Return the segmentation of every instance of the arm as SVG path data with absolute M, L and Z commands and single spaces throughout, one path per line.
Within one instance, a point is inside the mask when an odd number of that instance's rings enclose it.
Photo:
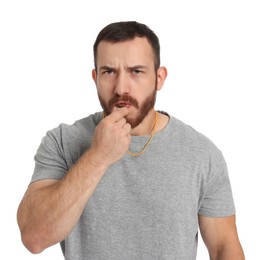
M 199 225 L 201 234 L 204 242 L 209 252 L 211 260 L 243 260 L 245 259 L 243 251 L 238 238 L 237 230 L 235 222 L 235 215 L 229 217 L 215 218 L 207 217 L 199 215 Z
M 95 130 L 92 145 L 82 156 L 77 162 L 67 173 L 65 177 L 61 180 L 43 180 L 32 183 L 26 192 L 18 208 L 17 218 L 23 242 L 28 249 L 33 253 L 38 253 L 50 246 L 65 239 L 70 233 L 80 217 L 85 206 L 108 167 L 121 158 L 127 150 L 130 142 L 130 125 L 126 123 L 124 116 L 128 113 L 126 108 L 114 112 L 109 116 L 102 120 Z
M 53 180 L 43 180 L 35 182 L 29 186 L 18 209 L 18 222 L 21 232 L 23 244 L 33 253 L 38 253 L 50 246 L 64 239 L 69 234 L 81 215 L 85 205 L 95 189 L 106 169 L 102 167 L 100 168 L 92 166 L 88 159 L 91 155 L 91 152 L 86 152 L 74 167 L 69 171 L 64 179 L 59 181 Z

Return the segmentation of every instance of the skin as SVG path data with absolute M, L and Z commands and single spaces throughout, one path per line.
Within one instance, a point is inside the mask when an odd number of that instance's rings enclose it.
M 127 150 L 130 142 L 130 125 L 125 122 L 124 117 L 129 111 L 125 108 L 115 111 L 109 116 L 104 119 L 97 127 L 93 139 L 93 145 L 85 152 L 74 166 L 73 166 L 62 180 L 43 180 L 32 183 L 28 188 L 18 208 L 18 223 L 20 228 L 23 244 L 33 253 L 39 253 L 46 248 L 55 244 L 61 241 L 67 237 L 80 217 L 87 202 L 93 193 L 100 180 L 109 166 L 123 157 Z
M 199 216 L 199 225 L 201 234 L 204 242 L 208 249 L 211 260 L 244 260 L 245 258 L 238 236 L 237 231 L 235 220 L 235 215 L 227 217 L 219 218 L 212 218 L 203 216 Z
M 141 123 L 141 124 L 135 127 L 132 122 L 138 117 L 140 116 L 142 106 L 146 99 L 153 95 L 153 92 L 161 89 L 168 72 L 165 67 L 160 67 L 158 70 L 156 76 L 154 69 L 154 62 L 152 50 L 146 38 L 135 38 L 135 39 L 115 44 L 103 41 L 98 45 L 97 66 L 97 70 L 92 70 L 92 76 L 96 84 L 99 98 L 106 106 L 114 96 L 120 97 L 127 96 L 134 98 L 140 107 L 138 109 L 135 105 L 127 106 L 129 112 L 125 119 L 134 126 L 131 133 L 133 135 L 142 135 L 149 134 L 153 126 L 155 115 L 155 113 L 153 106 L 150 111 L 144 111 L 149 112 Z M 160 115 L 159 122 L 160 127 L 164 127 L 168 121 L 167 117 Z M 114 107 L 107 107 L 107 112 L 111 112 Z M 142 45 L 142 49 L 138 47 Z
M 132 135 L 146 135 L 150 133 L 154 124 L 155 112 L 153 107 L 147 111 L 141 109 L 146 100 L 152 96 L 154 92 L 161 89 L 168 72 L 165 67 L 160 67 L 155 73 L 153 54 L 151 47 L 145 38 L 134 38 L 136 39 L 118 43 L 101 42 L 98 46 L 97 69 L 92 71 L 92 76 L 95 83 L 100 100 L 108 109 L 107 115 L 97 126 L 92 140 L 92 144 L 89 148 L 70 169 L 62 180 L 43 180 L 32 183 L 28 188 L 18 208 L 17 219 L 24 245 L 33 253 L 40 253 L 45 249 L 65 239 L 69 234 L 79 219 L 85 206 L 108 168 L 123 157 L 128 150 Z M 204 241 L 213 260 L 244 260 L 243 252 L 240 245 L 236 229 L 235 216 L 224 218 L 210 218 L 199 216 L 199 226 Z M 114 97 L 130 96 L 139 105 L 126 101 L 125 107 L 117 108 L 109 102 Z M 167 125 L 169 118 L 159 113 L 156 131 L 160 131 Z M 136 118 L 142 118 L 141 122 L 135 126 Z

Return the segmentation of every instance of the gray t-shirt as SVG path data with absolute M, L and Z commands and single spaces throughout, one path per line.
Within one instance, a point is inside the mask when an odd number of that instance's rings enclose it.
M 170 116 L 169 124 L 161 131 L 155 134 L 145 153 L 137 157 L 126 154 L 123 158 L 108 169 L 87 204 L 78 222 L 72 232 L 61 244 L 66 260 L 120 260 L 159 259 L 172 260 L 176 259 L 191 260 L 196 258 L 198 231 L 198 214 L 210 217 L 223 217 L 235 214 L 234 204 L 226 165 L 223 156 L 216 146 L 206 137 L 174 117 Z M 62 179 L 69 169 L 88 148 L 96 126 L 102 118 L 102 113 L 100 112 L 78 121 L 71 125 L 62 124 L 48 133 L 43 139 L 35 157 L 35 170 L 31 182 L 43 179 Z M 132 136 L 131 151 L 135 152 L 140 151 L 150 136 Z

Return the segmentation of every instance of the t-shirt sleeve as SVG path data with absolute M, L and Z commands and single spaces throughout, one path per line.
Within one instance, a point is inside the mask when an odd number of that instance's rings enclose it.
M 32 176 L 31 182 L 44 179 L 62 179 L 68 170 L 68 167 L 65 158 L 62 144 L 61 135 L 61 130 L 59 126 L 58 128 L 48 131 L 45 137 L 43 137 L 40 145 L 38 149 L 34 158 L 35 164 L 34 172 Z
M 235 207 L 232 192 L 228 171 L 226 163 L 221 152 L 217 150 L 217 153 L 211 156 L 209 170 L 209 174 L 207 179 L 207 183 L 200 205 L 198 214 L 210 217 L 223 217 L 230 216 L 235 214 Z

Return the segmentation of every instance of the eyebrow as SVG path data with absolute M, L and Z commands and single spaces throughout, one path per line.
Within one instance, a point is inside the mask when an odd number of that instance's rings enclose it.
M 133 70 L 142 69 L 148 69 L 148 67 L 143 65 L 137 65 L 129 67 L 129 70 Z
M 114 70 L 114 68 L 107 66 L 101 66 L 100 68 L 99 66 L 99 71 L 104 70 Z
M 146 69 L 148 69 L 148 67 L 143 65 L 136 65 L 128 67 L 129 70 Z M 115 68 L 108 66 L 101 66 L 100 68 L 99 66 L 99 71 L 104 70 L 116 70 Z

